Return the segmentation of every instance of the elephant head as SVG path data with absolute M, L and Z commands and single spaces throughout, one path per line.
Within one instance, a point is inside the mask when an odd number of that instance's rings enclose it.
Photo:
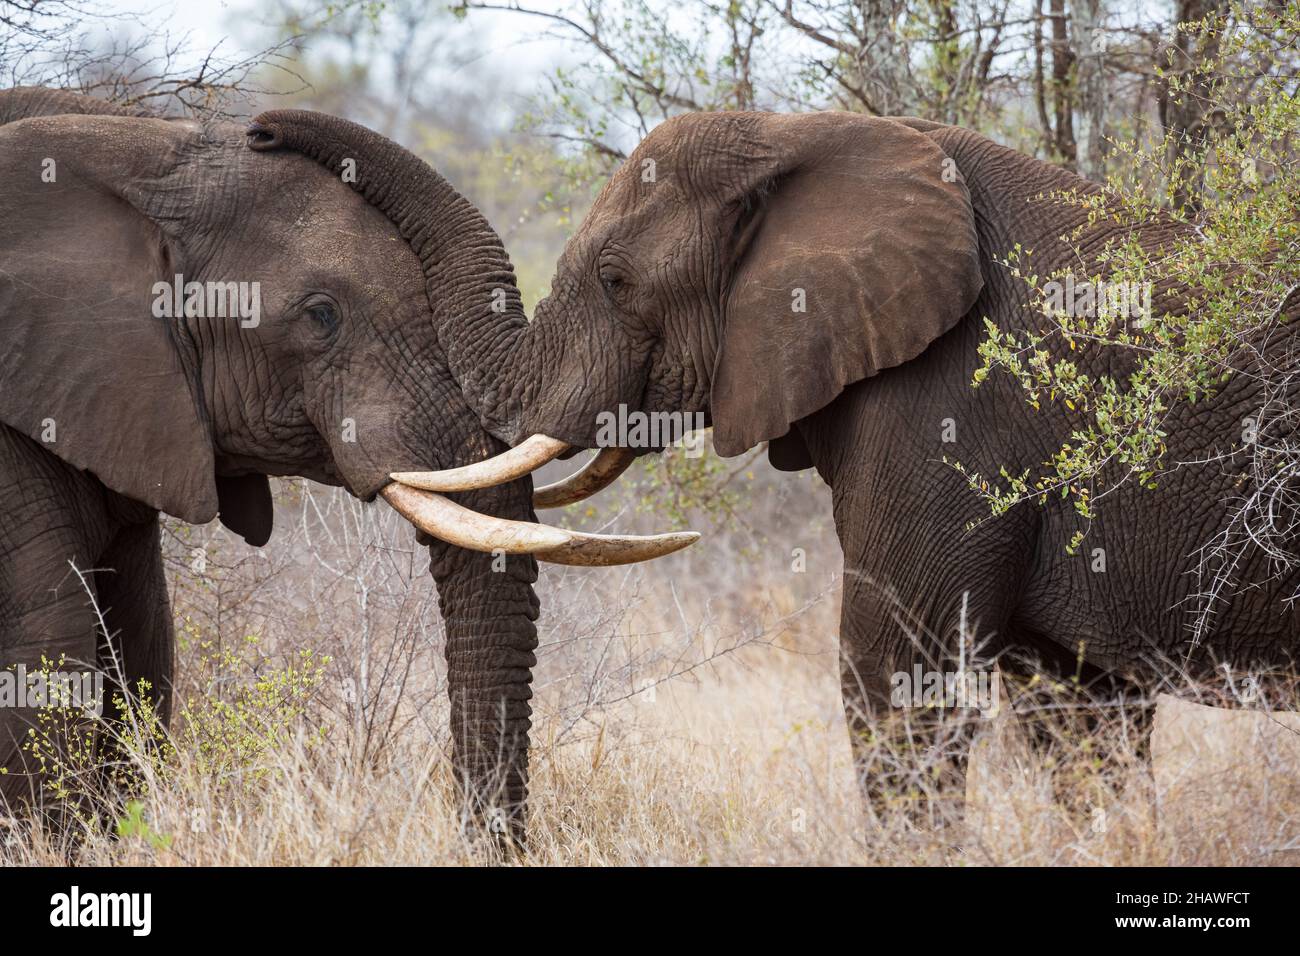
M 92 99 L 45 89 L 0 91 L 0 331 L 0 422 L 34 439 L 68 464 L 93 473 L 108 489 L 190 522 L 219 519 L 257 546 L 271 534 L 272 508 L 266 475 L 298 475 L 345 487 L 363 500 L 382 495 L 426 534 L 445 619 L 456 768 L 475 808 L 504 807 L 518 826 L 526 791 L 531 672 L 536 642 L 535 556 L 566 563 L 605 564 L 644 559 L 688 543 L 683 536 L 647 539 L 579 535 L 534 523 L 527 482 L 497 483 L 452 500 L 391 483 L 390 472 L 454 467 L 497 454 L 505 447 L 486 430 L 453 373 L 473 376 L 451 330 L 482 325 L 474 361 L 488 366 L 503 359 L 482 342 L 524 324 L 512 267 L 499 239 L 479 212 L 418 158 L 352 123 L 307 113 L 269 114 L 251 128 L 138 116 Z M 357 177 L 351 182 L 326 168 L 336 159 Z M 336 147 L 351 141 L 365 147 L 354 153 Z
M 950 159 L 919 123 L 845 114 L 688 114 L 663 123 L 644 140 L 611 179 L 562 255 L 549 297 L 539 305 L 532 327 L 491 341 L 496 354 L 510 355 L 469 398 L 507 441 L 539 433 L 582 448 L 598 446 L 598 420 L 622 406 L 643 412 L 699 412 L 712 421 L 717 451 L 729 457 L 767 440 L 777 467 L 807 467 L 807 454 L 792 424 L 832 402 L 846 386 L 913 359 L 969 312 L 983 286 L 975 217 L 965 183 Z M 578 487 L 538 493 L 536 504 L 567 503 L 611 480 L 637 450 L 602 451 Z M 409 478 L 422 488 L 462 487 L 434 473 Z

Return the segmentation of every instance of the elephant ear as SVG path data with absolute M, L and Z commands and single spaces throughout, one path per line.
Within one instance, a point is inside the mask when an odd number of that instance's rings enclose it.
M 725 295 L 719 349 L 710 390 L 715 447 L 725 457 L 787 434 L 794 423 L 831 403 L 846 386 L 916 357 L 970 311 L 983 286 L 974 216 L 968 191 L 952 161 L 929 137 L 892 120 L 824 112 L 804 115 L 751 114 L 746 137 L 761 159 L 738 199 L 731 280 Z
M 169 256 L 161 230 L 132 204 L 142 184 L 162 185 L 182 154 L 183 129 L 165 121 L 101 115 L 53 115 L 19 119 L 0 128 L 0 297 L 0 422 L 31 437 L 70 465 L 92 472 L 110 489 L 190 522 L 205 522 L 216 516 L 218 504 L 210 429 L 176 348 L 174 319 L 154 317 L 155 283 L 172 284 Z M 17 113 L 11 102 L 3 113 Z

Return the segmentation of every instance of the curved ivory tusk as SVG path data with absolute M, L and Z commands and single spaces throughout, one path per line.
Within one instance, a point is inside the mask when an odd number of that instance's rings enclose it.
M 457 504 L 442 496 L 392 482 L 379 492 L 397 512 L 422 531 L 455 545 L 480 552 L 529 553 L 541 560 L 565 565 L 606 566 L 634 563 L 667 555 L 690 545 L 700 537 L 699 533 L 687 532 L 646 536 L 619 536 L 582 533 L 540 524 L 503 519 L 481 514 Z
M 537 508 L 553 508 L 565 506 L 585 499 L 597 493 L 615 481 L 632 463 L 637 456 L 633 451 L 623 448 L 604 448 L 581 469 L 568 477 L 534 490 L 533 505 Z
M 453 469 L 425 472 L 403 472 L 390 475 L 392 479 L 410 487 L 422 490 L 443 492 L 479 489 L 506 483 L 530 473 L 560 455 L 570 447 L 567 443 L 542 434 L 534 434 L 516 446 L 491 458 Z

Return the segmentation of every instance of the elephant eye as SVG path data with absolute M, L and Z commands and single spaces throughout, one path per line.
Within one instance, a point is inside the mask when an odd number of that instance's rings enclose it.
M 306 314 L 325 332 L 331 333 L 338 327 L 339 321 L 337 310 L 332 304 L 323 302 L 312 305 L 306 310 Z
M 625 285 L 624 279 L 618 274 L 606 271 L 602 271 L 600 275 L 600 281 L 607 294 L 614 296 L 618 295 Z

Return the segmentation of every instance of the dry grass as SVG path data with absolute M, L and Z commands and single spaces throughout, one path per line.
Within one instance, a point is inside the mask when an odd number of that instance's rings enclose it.
M 1135 753 L 1119 718 L 1083 735 L 1063 722 L 1046 749 L 1029 748 L 1013 713 L 978 722 L 966 794 L 933 783 L 921 766 L 912 798 L 869 820 L 856 786 L 841 706 L 835 651 L 838 561 L 825 502 L 811 486 L 784 505 L 779 549 L 747 529 L 675 561 L 619 572 L 548 569 L 540 586 L 544 607 L 536 689 L 529 865 L 743 864 L 1294 864 L 1300 852 L 1300 727 L 1258 712 L 1207 716 L 1193 705 L 1164 704 L 1157 722 L 1155 774 Z M 262 557 L 213 528 L 186 530 L 169 544 L 181 637 L 180 703 L 191 702 L 191 717 L 175 722 L 175 752 L 164 761 L 135 756 L 136 778 L 144 783 L 137 820 L 121 838 L 102 832 L 127 815 L 116 802 L 104 812 L 110 826 L 76 832 L 75 862 L 99 865 L 291 865 L 469 864 L 491 862 L 490 849 L 465 837 L 447 761 L 447 709 L 436 603 L 420 554 L 390 515 L 317 490 L 282 504 L 277 539 Z M 0 864 L 57 864 L 69 859 L 69 839 L 12 826 L 0 832 Z M 304 647 L 332 658 L 317 678 L 301 662 Z M 788 553 L 798 545 L 809 555 L 807 571 L 792 574 Z M 908 808 L 925 803 L 937 825 L 918 826 Z M 219 701 L 245 703 L 245 719 L 211 707 Z M 200 547 L 206 568 L 192 570 Z

